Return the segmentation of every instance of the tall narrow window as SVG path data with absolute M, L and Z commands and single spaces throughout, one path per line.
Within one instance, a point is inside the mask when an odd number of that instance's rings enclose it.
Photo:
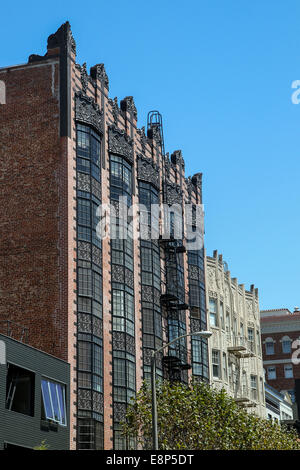
M 66 411 L 65 390 L 65 386 L 61 384 L 57 383 L 51 381 L 46 379 L 42 379 L 41 385 L 42 389 L 42 398 L 43 412 L 42 414 L 45 418 L 58 423 L 61 425 L 66 425 Z
M 217 317 L 217 303 L 215 299 L 210 298 L 209 301 L 209 307 L 210 321 L 210 325 L 213 326 L 218 326 Z
M 220 352 L 217 350 L 212 350 L 212 363 L 213 377 L 215 378 L 219 378 L 220 376 Z

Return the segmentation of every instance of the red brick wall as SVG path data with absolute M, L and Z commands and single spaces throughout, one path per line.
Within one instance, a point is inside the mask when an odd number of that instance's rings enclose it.
M 288 390 L 294 388 L 294 378 L 300 378 L 300 365 L 292 364 L 294 377 L 289 379 L 285 378 L 284 369 L 284 364 L 292 363 L 292 354 L 296 350 L 292 348 L 291 353 L 282 353 L 282 343 L 281 341 L 284 336 L 288 336 L 293 341 L 299 338 L 300 334 L 300 331 L 293 331 L 289 332 L 275 333 L 270 333 L 262 334 L 262 343 L 263 355 L 264 367 L 266 371 L 266 382 L 271 386 L 278 390 Z M 266 338 L 271 338 L 275 341 L 274 346 L 274 354 L 270 355 L 266 355 L 266 347 L 265 342 Z M 276 367 L 276 379 L 268 380 L 267 369 L 268 367 L 272 366 L 272 365 Z M 278 361 L 285 361 L 282 363 L 275 363 Z M 266 360 L 269 364 L 264 364 Z M 276 362 L 272 364 L 275 360 Z
M 63 214 L 59 213 L 60 199 L 58 166 L 61 162 L 59 130 L 58 67 L 55 59 L 51 62 L 17 67 L 0 71 L 0 79 L 6 83 L 6 105 L 0 105 L 0 200 L 1 207 L 0 232 L 0 320 L 10 319 L 29 328 L 29 344 L 61 358 L 67 359 L 67 319 L 60 310 L 60 296 L 62 284 L 62 274 L 59 269 L 61 240 L 59 226 Z

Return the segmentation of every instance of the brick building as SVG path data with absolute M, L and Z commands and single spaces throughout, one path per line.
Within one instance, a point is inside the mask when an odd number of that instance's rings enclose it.
M 206 309 L 203 247 L 186 251 L 186 237 L 174 241 L 172 235 L 163 239 L 100 239 L 97 230 L 100 219 L 97 210 L 100 204 L 116 203 L 120 196 L 125 197 L 128 206 L 134 203 L 144 203 L 146 219 L 142 228 L 148 231 L 152 203 L 177 204 L 183 214 L 185 202 L 195 206 L 202 203 L 202 174 L 186 178 L 181 151 L 174 151 L 170 157 L 164 151 L 161 114 L 153 112 L 148 115 L 147 129 L 137 127 L 137 111 L 132 96 L 126 97 L 120 102 L 109 97 L 109 82 L 103 63 L 92 66 L 89 74 L 85 65 L 76 64 L 76 46 L 68 21 L 48 38 L 47 51 L 44 56 L 31 55 L 26 64 L 0 68 L 0 201 L 2 209 L 0 219 L 0 325 L 11 325 L 10 335 L 19 328 L 27 328 L 29 344 L 69 362 L 71 366 L 70 428 L 72 449 L 118 449 L 127 446 L 120 434 L 120 422 L 124 416 L 126 405 L 139 388 L 143 379 L 149 377 L 151 351 L 181 334 L 206 329 Z M 184 380 L 191 374 L 205 379 L 209 378 L 207 340 L 195 336 L 171 347 L 157 362 L 157 374 Z M 123 219 L 118 211 L 114 220 L 119 231 L 122 227 Z M 156 219 L 162 236 L 164 217 L 160 212 Z
M 268 384 L 280 392 L 288 391 L 294 404 L 295 418 L 298 417 L 300 401 L 300 364 L 297 363 L 298 356 L 297 352 L 300 344 L 300 313 L 296 307 L 295 311 L 291 312 L 287 309 L 261 310 L 261 328 L 263 355 L 263 361 L 265 372 L 265 379 Z M 294 355 L 296 360 L 292 360 Z

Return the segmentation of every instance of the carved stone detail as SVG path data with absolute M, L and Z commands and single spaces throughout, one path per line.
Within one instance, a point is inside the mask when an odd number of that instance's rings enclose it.
M 145 153 L 146 147 L 146 145 L 148 141 L 147 137 L 145 133 L 145 129 L 144 125 L 141 129 L 137 129 L 137 132 L 140 137 L 140 141 L 143 153 Z
M 125 157 L 130 163 L 133 163 L 133 146 L 132 139 L 129 138 L 125 132 L 119 129 L 114 126 L 109 126 L 109 152 Z
M 76 54 L 76 44 L 72 34 L 70 25 L 68 21 L 62 25 L 56 32 L 48 37 L 47 46 L 48 49 L 53 49 L 58 47 L 62 48 L 66 51 L 68 52 L 72 52 Z
M 126 285 L 132 288 L 133 290 L 134 286 L 134 279 L 133 272 L 125 267 L 125 281 Z
M 193 333 L 201 330 L 202 329 L 201 326 L 201 321 L 197 319 L 193 319 L 192 317 L 190 325 L 190 329 L 191 333 Z
M 82 241 L 78 241 L 77 248 L 77 252 L 78 258 L 83 260 L 90 261 L 91 261 L 91 249 L 90 244 Z
M 93 318 L 93 334 L 99 337 L 102 337 L 103 335 L 103 329 L 102 320 L 100 318 L 94 317 Z
M 101 393 L 94 391 L 93 392 L 93 411 L 103 414 L 104 409 L 103 396 Z
M 109 89 L 109 80 L 103 63 L 99 63 L 101 64 L 96 64 L 95 66 L 91 67 L 90 72 L 91 76 L 94 80 L 98 79 L 104 86 L 108 91 Z
M 88 314 L 86 314 L 78 313 L 77 319 L 78 325 L 78 331 L 82 333 L 92 333 L 91 318 L 92 317 Z
M 103 112 L 92 98 L 85 96 L 80 92 L 76 93 L 75 100 L 75 114 L 76 120 L 92 126 L 101 133 L 103 133 Z
M 130 353 L 131 354 L 135 355 L 135 338 L 133 336 L 126 334 L 126 351 Z
M 151 286 L 148 286 L 142 285 L 141 291 L 142 295 L 142 300 L 146 302 L 153 302 L 153 290 Z
M 77 175 L 77 186 L 78 190 L 80 190 L 90 192 L 90 177 L 89 175 L 78 172 Z
M 178 165 L 182 167 L 183 170 L 185 166 L 185 164 L 184 160 L 182 156 L 182 152 L 181 150 L 177 150 L 173 152 L 171 156 L 171 161 L 174 165 Z
M 98 181 L 93 178 L 92 179 L 92 194 L 98 198 L 101 202 L 101 185 Z
M 134 100 L 132 96 L 127 96 L 120 102 L 121 110 L 124 112 L 130 112 L 133 116 L 136 121 L 137 119 L 137 110 L 135 105 Z
M 113 264 L 111 268 L 111 278 L 112 282 L 124 283 L 124 270 L 123 266 Z
M 126 404 L 122 403 L 115 403 L 114 406 L 114 421 L 117 422 L 122 422 L 125 420 L 126 410 Z
M 76 68 L 80 71 L 81 80 L 81 84 L 82 88 L 84 94 L 86 94 L 88 86 L 89 78 L 87 71 L 86 64 L 87 63 L 83 63 L 82 67 L 78 64 L 76 64 Z
M 112 335 L 112 341 L 113 349 L 116 350 L 125 350 L 126 346 L 125 333 L 121 332 L 118 332 L 114 331 Z
M 177 185 L 174 183 L 167 183 L 166 188 L 166 193 L 165 198 L 166 196 L 166 200 L 165 202 L 170 205 L 174 204 L 178 204 L 182 205 L 183 200 L 182 199 L 182 191 L 179 185 Z
M 118 125 L 119 116 L 120 114 L 120 110 L 118 104 L 118 100 L 116 96 L 114 99 L 109 98 L 108 101 L 111 106 L 112 110 L 111 110 L 113 115 L 115 127 L 116 126 Z
M 100 266 L 101 264 L 101 250 L 97 247 L 93 245 L 92 248 L 92 259 L 94 263 Z
M 78 389 L 78 395 L 77 400 L 78 408 L 81 409 L 92 409 L 92 395 L 90 390 L 80 389 Z
M 159 189 L 159 169 L 152 159 L 149 159 L 141 155 L 139 157 L 138 155 L 137 175 L 139 179 L 147 182 L 150 183 L 158 189 Z

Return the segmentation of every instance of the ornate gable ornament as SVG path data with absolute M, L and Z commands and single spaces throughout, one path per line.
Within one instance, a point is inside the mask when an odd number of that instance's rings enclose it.
M 86 94 L 88 86 L 89 77 L 87 72 L 86 63 L 82 63 L 84 64 L 81 66 L 78 64 L 76 64 L 76 68 L 80 71 L 81 80 L 82 90 L 84 94 Z
M 159 189 L 159 170 L 158 165 L 155 164 L 153 160 L 145 157 L 141 155 L 138 156 L 137 165 L 137 175 L 138 179 L 145 181 L 148 183 L 152 184 L 154 186 L 158 189 Z
M 137 132 L 140 137 L 140 141 L 143 153 L 145 153 L 146 148 L 146 144 L 148 140 L 146 135 L 145 132 L 145 128 L 144 126 L 140 128 L 142 129 L 137 129 Z
M 103 63 L 99 63 L 101 64 L 96 64 L 95 66 L 91 67 L 90 72 L 91 76 L 94 80 L 98 79 L 104 86 L 108 91 L 109 89 L 109 80 Z
M 127 112 L 127 111 L 132 114 L 135 120 L 137 120 L 137 110 L 135 105 L 134 100 L 132 96 L 128 96 L 121 100 L 120 105 L 121 109 L 123 112 Z
M 80 92 L 75 94 L 75 120 L 91 126 L 95 128 L 99 132 L 103 135 L 103 111 L 99 107 L 95 101 L 91 98 L 85 95 Z
M 133 141 L 128 136 L 125 132 L 119 129 L 114 125 L 109 127 L 109 144 L 108 146 L 109 152 L 125 157 L 130 163 L 133 163 Z
M 108 101 L 112 108 L 112 112 L 115 125 L 116 127 L 118 124 L 119 117 L 120 113 L 120 110 L 118 104 L 118 100 L 116 96 L 114 99 L 109 98 Z
M 59 47 L 64 49 L 64 51 L 68 52 L 72 52 L 76 54 L 76 44 L 72 34 L 70 25 L 68 21 L 62 25 L 56 32 L 48 37 L 47 46 L 48 49 L 53 49 Z
M 181 150 L 177 150 L 173 152 L 171 156 L 171 161 L 174 165 L 178 165 L 182 167 L 184 170 L 185 164 L 184 160 L 182 156 L 182 152 Z
M 187 201 L 189 203 L 191 203 L 192 199 L 192 193 L 194 192 L 195 188 L 192 182 L 192 180 L 190 176 L 186 178 L 185 178 L 187 193 L 188 194 Z
M 166 187 L 166 192 L 165 197 L 166 201 L 165 202 L 170 205 L 174 204 L 178 204 L 182 205 L 183 200 L 182 199 L 183 192 L 182 191 L 179 185 L 172 183 L 167 182 Z

